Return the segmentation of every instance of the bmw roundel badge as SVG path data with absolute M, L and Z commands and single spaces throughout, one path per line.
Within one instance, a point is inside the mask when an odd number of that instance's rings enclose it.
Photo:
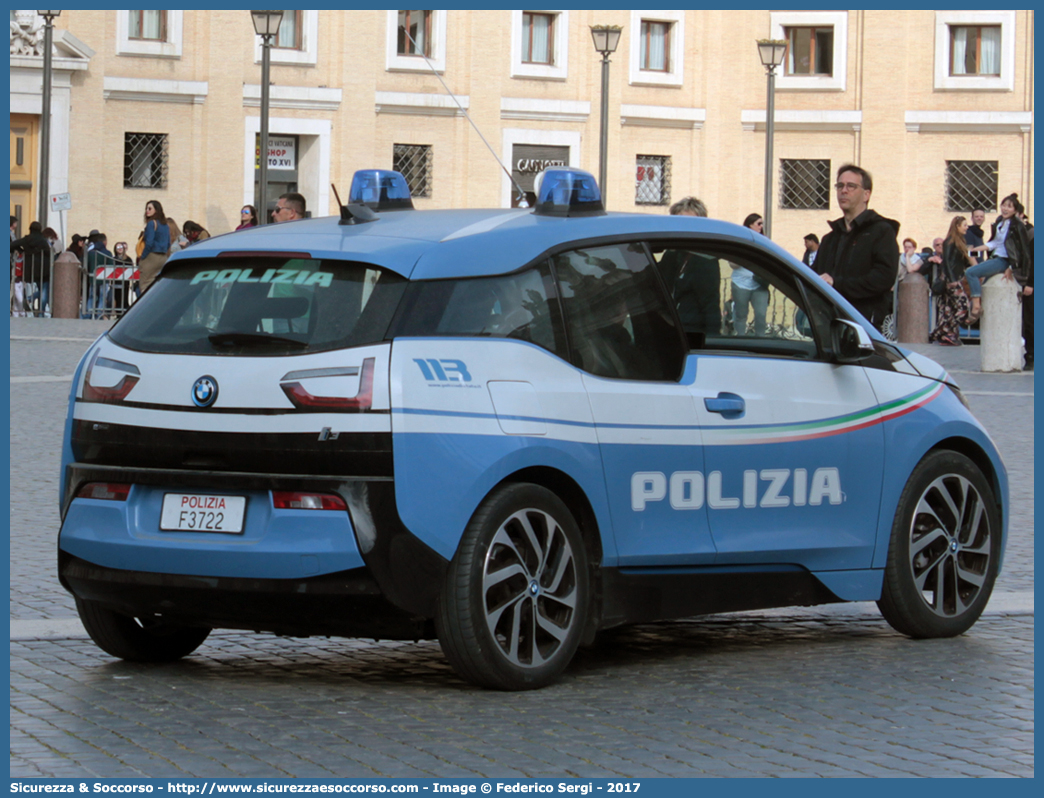
M 197 379 L 193 385 L 191 395 L 193 403 L 198 407 L 204 408 L 209 407 L 214 404 L 218 395 L 218 385 L 216 379 L 209 375 L 205 375 Z

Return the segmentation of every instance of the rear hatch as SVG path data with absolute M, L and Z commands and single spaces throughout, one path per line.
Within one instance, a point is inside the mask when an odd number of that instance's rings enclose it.
M 388 382 L 389 345 L 384 338 L 407 281 L 399 275 L 362 262 L 317 259 L 291 254 L 279 256 L 245 256 L 187 259 L 170 263 L 161 278 L 90 352 L 77 389 L 72 435 L 73 456 L 79 463 L 144 468 L 194 469 L 261 473 L 376 476 L 392 474 Z

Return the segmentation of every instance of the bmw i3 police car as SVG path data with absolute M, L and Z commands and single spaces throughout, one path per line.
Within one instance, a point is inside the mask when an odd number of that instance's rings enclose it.
M 156 284 L 85 355 L 74 378 L 63 451 L 58 569 L 93 640 L 108 653 L 129 660 L 166 661 L 190 654 L 214 628 L 239 628 L 293 636 L 326 635 L 437 640 L 463 678 L 497 689 L 526 689 L 551 683 L 597 631 L 628 623 L 746 609 L 874 599 L 893 628 L 912 637 L 949 637 L 966 631 L 983 611 L 1002 563 L 1009 491 L 1002 459 L 949 376 L 938 364 L 888 343 L 834 291 L 771 241 L 732 224 L 694 217 L 604 213 L 594 178 L 575 169 L 545 171 L 535 210 L 414 211 L 400 174 L 359 174 L 340 217 L 305 220 L 210 238 L 170 258 Z M 735 266 L 749 269 L 771 294 L 763 331 L 728 316 L 727 276 Z

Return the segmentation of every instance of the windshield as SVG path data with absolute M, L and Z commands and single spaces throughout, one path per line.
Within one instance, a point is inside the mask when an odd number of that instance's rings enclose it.
M 121 346 L 140 351 L 217 355 L 228 354 L 274 355 L 322 351 L 382 341 L 407 282 L 400 276 L 365 263 L 297 258 L 246 257 L 195 259 L 173 263 L 112 330 L 110 337 Z

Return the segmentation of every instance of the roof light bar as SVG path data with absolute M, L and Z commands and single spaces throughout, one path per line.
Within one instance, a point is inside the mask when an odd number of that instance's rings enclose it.
M 351 184 L 348 202 L 349 206 L 359 204 L 364 205 L 375 211 L 386 211 L 410 209 L 414 208 L 408 184 L 404 176 L 397 171 L 370 169 L 356 171 Z
M 554 167 L 544 170 L 537 178 L 537 199 L 534 211 L 536 215 L 559 216 L 578 216 L 601 215 L 605 213 L 600 190 L 593 175 L 588 172 L 570 167 Z

